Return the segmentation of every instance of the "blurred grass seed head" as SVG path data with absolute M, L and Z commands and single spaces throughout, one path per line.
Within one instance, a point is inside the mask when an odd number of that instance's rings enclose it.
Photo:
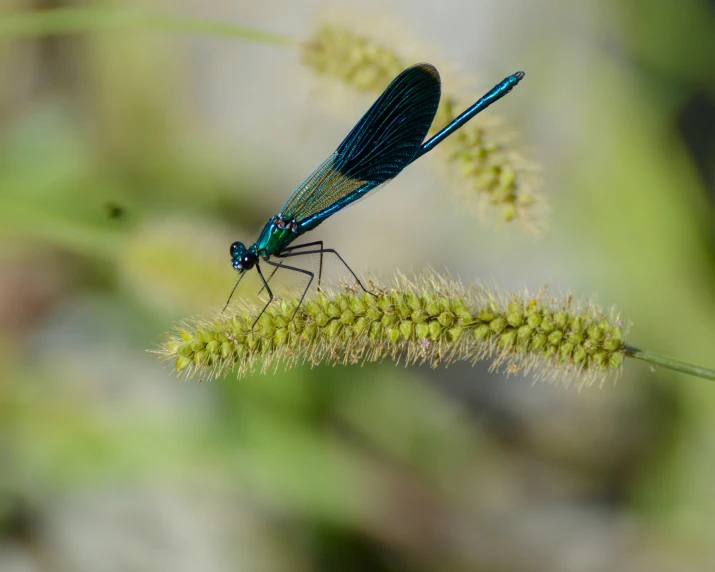
M 452 180 L 453 186 L 460 187 L 467 202 L 476 206 L 479 214 L 483 219 L 491 206 L 497 224 L 518 221 L 524 231 L 530 234 L 538 234 L 543 230 L 546 207 L 545 200 L 539 192 L 539 182 L 536 168 L 521 156 L 511 145 L 513 138 L 502 122 L 487 114 L 480 114 L 441 144 L 439 150 L 445 164 L 444 173 Z M 357 33 L 343 24 L 321 23 L 312 38 L 302 46 L 302 61 L 319 74 L 346 85 L 360 93 L 380 94 L 398 74 L 412 63 L 392 49 L 364 34 Z M 444 92 L 430 134 L 436 134 L 474 102 Z

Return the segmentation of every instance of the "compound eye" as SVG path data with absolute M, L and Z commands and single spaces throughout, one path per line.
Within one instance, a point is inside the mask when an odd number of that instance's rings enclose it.
M 239 251 L 241 250 L 243 246 L 241 242 L 235 242 L 231 244 L 230 249 L 230 254 L 233 256 Z
M 241 259 L 242 267 L 247 270 L 253 268 L 256 262 L 256 257 L 250 253 L 245 254 Z

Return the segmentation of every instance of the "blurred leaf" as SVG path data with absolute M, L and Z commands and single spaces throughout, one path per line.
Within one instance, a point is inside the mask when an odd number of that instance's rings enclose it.
M 103 257 L 110 256 L 116 251 L 120 234 L 117 227 L 108 223 L 105 210 L 106 200 L 123 196 L 123 191 L 110 181 L 97 177 L 93 168 L 93 159 L 90 147 L 69 128 L 60 108 L 51 106 L 19 123 L 4 134 L 0 156 L 0 218 L 4 232 L 39 238 L 52 244 L 90 255 Z
M 96 8 L 62 7 L 54 9 L 31 11 L 18 14 L 5 14 L 0 19 L 0 37 L 37 37 L 61 33 L 105 32 L 120 29 L 131 29 L 148 28 L 183 33 L 204 34 L 251 41 L 282 44 L 296 43 L 293 39 L 261 30 L 224 22 L 203 20 L 197 18 L 128 9 L 112 8 Z

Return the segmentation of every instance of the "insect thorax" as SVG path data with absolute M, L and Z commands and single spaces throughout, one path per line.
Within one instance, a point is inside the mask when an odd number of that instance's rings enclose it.
M 285 220 L 279 214 L 270 219 L 261 232 L 253 248 L 261 257 L 268 257 L 279 253 L 294 240 L 299 236 L 300 232 L 298 223 L 294 220 Z

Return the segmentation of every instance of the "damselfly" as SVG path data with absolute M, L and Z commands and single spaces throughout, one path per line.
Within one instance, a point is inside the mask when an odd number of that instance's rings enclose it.
M 297 238 L 316 227 L 327 218 L 382 187 L 410 164 L 430 150 L 480 112 L 510 92 L 525 75 L 521 71 L 507 77 L 434 136 L 424 142 L 437 110 L 441 93 L 440 77 L 434 66 L 424 63 L 408 68 L 396 77 L 360 120 L 340 145 L 292 194 L 279 213 L 267 222 L 255 243 L 249 249 L 242 242 L 234 242 L 230 248 L 233 267 L 241 274 L 227 302 L 226 307 L 246 271 L 256 267 L 269 298 L 256 322 L 274 299 L 268 283 L 279 267 L 304 274 L 309 278 L 296 310 L 300 307 L 315 277 L 314 272 L 272 260 L 320 254 L 318 287 L 322 278 L 323 254 L 333 254 L 346 267 L 363 290 L 367 291 L 358 277 L 335 249 L 325 248 L 322 240 L 290 246 Z M 261 269 L 261 261 L 276 268 L 266 280 Z

